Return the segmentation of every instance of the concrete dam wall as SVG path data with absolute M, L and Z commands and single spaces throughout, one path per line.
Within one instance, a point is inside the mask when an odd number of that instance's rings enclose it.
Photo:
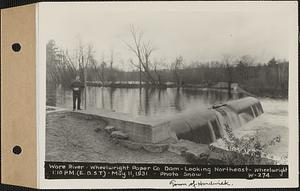
M 187 110 L 184 112 L 173 116 L 173 117 L 160 120 L 144 116 L 132 116 L 128 114 L 111 111 L 91 110 L 81 110 L 75 112 L 84 114 L 93 117 L 93 116 L 105 120 L 117 130 L 125 133 L 130 141 L 141 143 L 160 143 L 173 138 L 189 140 L 198 143 L 209 144 L 215 142 L 217 139 L 229 136 L 231 131 L 240 127 L 249 121 L 257 117 L 263 113 L 263 109 L 258 99 L 250 97 L 240 99 L 227 102 L 221 105 L 216 105 L 210 108 L 200 108 Z
M 215 106 L 211 108 L 205 109 L 197 109 L 189 110 L 181 114 L 174 116 L 174 118 L 170 119 L 170 123 L 171 131 L 174 132 L 178 139 L 184 139 L 192 141 L 197 143 L 208 144 L 214 142 L 218 139 L 223 137 L 230 136 L 230 132 L 240 127 L 244 124 L 257 117 L 263 113 L 263 109 L 261 104 L 258 99 L 251 97 L 247 97 L 237 100 L 233 100 L 221 105 Z

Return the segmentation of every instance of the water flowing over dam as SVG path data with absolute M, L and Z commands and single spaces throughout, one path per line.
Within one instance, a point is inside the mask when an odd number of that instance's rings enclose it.
M 176 135 L 178 139 L 184 139 L 199 143 L 205 144 L 209 144 L 215 141 L 220 138 L 224 138 L 232 136 L 232 131 L 240 127 L 244 124 L 257 117 L 263 113 L 263 109 L 261 104 L 258 99 L 251 97 L 247 97 L 238 100 L 230 101 L 221 105 L 216 105 L 211 108 L 203 109 L 196 109 L 190 110 L 178 115 L 174 116 L 170 121 L 170 125 L 171 129 Z

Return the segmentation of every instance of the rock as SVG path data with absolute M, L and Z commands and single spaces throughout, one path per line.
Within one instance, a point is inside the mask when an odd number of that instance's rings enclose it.
M 128 140 L 120 140 L 119 142 L 121 145 L 133 150 L 138 150 L 142 148 L 142 144 L 140 143 L 135 142 Z
M 227 164 L 224 154 L 214 152 L 210 152 L 208 157 L 207 160 L 208 164 L 215 165 L 225 165 Z
M 186 140 L 182 139 L 177 142 L 178 143 L 171 144 L 169 145 L 169 149 L 167 149 L 171 152 L 182 155 L 188 162 L 196 164 L 207 164 L 207 160 L 209 151 L 209 149 L 208 145 L 204 144 L 201 144 Z
M 127 134 L 121 131 L 113 131 L 111 134 L 111 135 L 113 138 L 122 139 L 128 139 L 129 138 Z
M 115 138 L 113 138 L 109 140 L 111 141 L 111 142 L 115 144 L 119 144 L 121 139 Z
M 208 160 L 209 154 L 207 153 L 201 153 L 199 157 L 199 159 L 198 163 L 200 164 L 207 165 L 208 164 Z
M 203 144 L 198 144 L 197 147 L 193 146 L 194 147 L 187 147 L 187 149 L 184 153 L 183 151 L 182 154 L 186 159 L 188 162 L 198 164 L 207 164 L 207 161 L 209 150 L 208 146 Z
M 188 150 L 182 153 L 182 154 L 188 162 L 193 163 L 197 163 L 198 159 L 199 159 L 198 154 L 199 153 L 196 153 L 191 150 Z
M 186 159 L 188 162 L 196 164 L 200 164 L 205 165 L 207 164 L 208 154 L 205 150 L 188 150 L 182 153 L 182 154 Z
M 115 131 L 115 127 L 113 126 L 108 125 L 108 126 L 105 127 L 105 131 L 109 132 L 107 133 L 113 133 L 111 132 Z
M 177 144 L 170 144 L 169 147 L 168 151 L 169 149 L 169 151 L 174 153 L 179 154 L 179 155 L 188 150 L 186 146 L 185 145 Z
M 143 147 L 146 151 L 158 153 L 156 152 L 163 152 L 167 150 L 168 149 L 168 145 L 166 144 L 144 144 Z

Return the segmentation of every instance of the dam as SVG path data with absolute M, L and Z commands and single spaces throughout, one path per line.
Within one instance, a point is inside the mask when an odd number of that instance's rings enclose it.
M 230 101 L 221 105 L 215 106 L 211 108 L 194 110 L 190 110 L 183 113 L 177 116 L 170 120 L 170 125 L 172 130 L 176 135 L 178 139 L 184 139 L 192 141 L 197 143 L 208 144 L 214 142 L 218 139 L 230 136 L 230 132 L 240 127 L 251 120 L 257 117 L 263 113 L 263 109 L 258 99 L 251 97 L 247 97 L 238 100 Z
M 191 109 L 164 119 L 155 119 L 144 116 L 135 117 L 128 114 L 111 111 L 87 110 L 81 110 L 76 112 L 92 116 L 101 118 L 106 121 L 116 129 L 114 130 L 124 133 L 129 140 L 140 143 L 148 143 L 157 144 L 173 138 L 180 140 L 181 139 L 188 140 L 196 143 L 207 144 L 214 143 L 217 139 L 229 137 L 230 138 L 232 130 L 234 130 L 238 128 L 262 114 L 264 112 L 261 104 L 258 99 L 251 97 L 245 97 L 245 98 L 229 101 L 219 105 L 215 105 L 209 108 L 201 108 Z

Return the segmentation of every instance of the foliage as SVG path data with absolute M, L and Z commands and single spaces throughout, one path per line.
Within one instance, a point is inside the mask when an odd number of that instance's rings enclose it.
M 269 141 L 265 142 L 264 141 L 259 139 L 259 134 L 257 130 L 254 135 L 250 135 L 244 136 L 240 138 L 235 137 L 233 133 L 231 128 L 225 128 L 225 130 L 228 136 L 223 138 L 222 139 L 222 143 L 223 142 L 226 149 L 229 153 L 222 156 L 220 160 L 225 161 L 231 164 L 264 164 L 269 162 L 272 163 L 271 161 L 273 156 L 271 156 L 267 153 L 265 151 L 268 147 L 273 146 L 281 141 L 281 136 L 279 135 L 273 138 Z

